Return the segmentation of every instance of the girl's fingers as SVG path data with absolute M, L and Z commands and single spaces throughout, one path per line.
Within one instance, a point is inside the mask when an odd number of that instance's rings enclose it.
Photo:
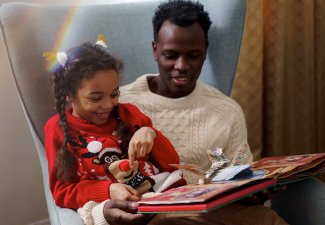
M 128 152 L 129 162 L 130 166 L 132 167 L 134 166 L 134 162 L 136 157 L 133 145 L 130 145 L 129 148 Z
M 127 185 L 127 189 L 129 192 L 130 193 L 133 195 L 138 196 L 140 196 L 137 190 L 136 190 L 131 186 Z
M 141 158 L 145 156 L 147 152 L 146 147 L 145 145 L 142 145 L 140 151 L 140 158 Z

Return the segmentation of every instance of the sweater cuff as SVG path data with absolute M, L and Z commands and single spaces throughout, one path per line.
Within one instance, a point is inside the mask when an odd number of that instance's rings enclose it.
M 108 182 L 101 182 L 101 184 L 96 186 L 92 186 L 91 195 L 91 199 L 97 202 L 101 202 L 106 200 L 109 199 L 110 199 L 110 185 L 113 183 L 110 181 L 106 181 Z
M 156 133 L 156 138 L 154 140 L 154 146 L 155 144 L 156 148 L 160 149 L 164 149 L 166 148 L 165 144 L 166 145 L 165 141 L 160 137 L 162 136 L 160 131 L 153 127 L 151 127 Z
M 98 202 L 92 201 L 87 202 L 83 207 L 78 209 L 77 212 L 83 221 L 84 224 L 87 225 L 109 225 L 106 221 L 104 217 L 103 210 L 105 204 L 108 200 L 105 201 L 99 204 Z
M 91 215 L 93 223 L 93 225 L 109 225 L 106 220 L 104 216 L 104 211 L 103 213 L 105 203 L 110 200 L 106 200 L 97 205 L 93 207 L 91 211 Z

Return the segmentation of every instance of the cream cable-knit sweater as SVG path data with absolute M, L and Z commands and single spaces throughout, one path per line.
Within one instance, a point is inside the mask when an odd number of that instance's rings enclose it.
M 247 132 L 245 120 L 241 107 L 231 98 L 223 94 L 218 90 L 198 80 L 196 87 L 192 93 L 186 97 L 175 99 L 168 98 L 152 93 L 149 88 L 147 80 L 147 76 L 156 76 L 152 74 L 148 74 L 140 77 L 134 82 L 120 88 L 121 94 L 119 101 L 132 103 L 139 107 L 141 111 L 149 116 L 152 120 L 155 127 L 166 135 L 175 147 L 180 156 L 181 162 L 197 164 L 207 171 L 211 164 L 207 154 L 207 149 L 214 150 L 218 147 L 222 148 L 226 156 L 231 162 L 231 164 L 244 164 L 252 161 L 252 156 L 247 141 Z M 88 225 L 102 225 L 107 224 L 103 216 L 103 209 L 104 203 L 98 205 L 94 202 L 89 202 L 82 208 L 78 209 L 78 213 Z M 189 183 L 197 183 L 199 178 L 193 174 L 184 172 L 184 175 Z
M 208 149 L 215 150 L 217 147 L 222 148 L 226 156 L 232 163 L 230 164 L 247 163 L 252 161 L 252 155 L 247 143 L 247 132 L 245 120 L 241 107 L 232 99 L 213 87 L 209 86 L 198 80 L 196 87 L 192 93 L 186 97 L 174 99 L 168 98 L 152 93 L 149 88 L 147 80 L 147 76 L 156 76 L 152 74 L 148 74 L 140 77 L 134 82 L 120 88 L 121 94 L 119 101 L 132 103 L 139 107 L 141 111 L 149 116 L 152 120 L 155 127 L 166 135 L 175 147 L 180 156 L 181 162 L 198 164 L 206 171 L 211 165 L 207 152 Z M 191 183 L 197 183 L 199 178 L 192 174 L 185 173 L 185 178 Z

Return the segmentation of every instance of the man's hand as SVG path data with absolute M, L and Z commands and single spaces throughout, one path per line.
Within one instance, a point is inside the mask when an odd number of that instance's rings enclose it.
M 111 225 L 129 225 L 133 224 L 140 225 L 144 225 L 148 223 L 154 216 L 154 214 L 136 214 L 138 205 L 138 203 L 129 201 L 115 200 L 109 200 L 104 206 L 104 216 L 107 222 Z

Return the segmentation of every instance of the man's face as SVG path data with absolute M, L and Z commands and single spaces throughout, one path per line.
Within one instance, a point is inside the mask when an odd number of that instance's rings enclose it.
M 175 98 L 183 97 L 191 93 L 194 89 L 202 68 L 206 55 L 207 47 L 204 32 L 198 23 L 185 27 L 181 27 L 173 24 L 168 21 L 165 21 L 162 26 L 158 34 L 157 42 L 153 42 L 152 46 L 154 57 L 158 64 L 159 74 L 155 82 L 156 88 L 156 93 L 166 97 Z

